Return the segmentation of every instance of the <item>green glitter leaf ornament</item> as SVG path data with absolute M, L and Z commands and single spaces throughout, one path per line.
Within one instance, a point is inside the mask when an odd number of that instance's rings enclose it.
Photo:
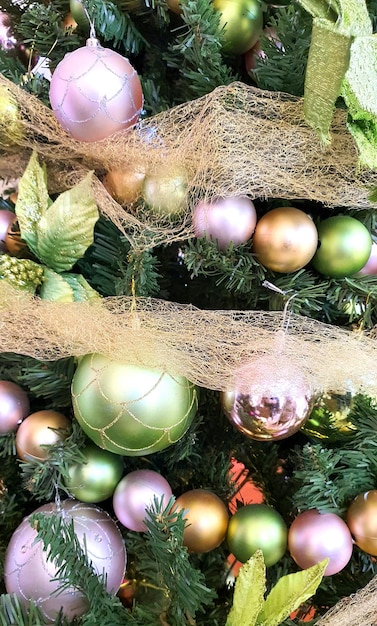
M 15 209 L 18 219 L 22 237 L 37 258 L 44 264 L 53 270 L 60 273 L 71 269 L 78 259 L 82 258 L 94 239 L 94 226 L 99 216 L 92 189 L 92 172 L 88 173 L 83 180 L 70 189 L 60 194 L 54 202 L 49 198 L 47 184 L 45 167 L 40 165 L 36 153 L 33 153 L 24 173 L 19 182 L 19 188 L 18 197 Z

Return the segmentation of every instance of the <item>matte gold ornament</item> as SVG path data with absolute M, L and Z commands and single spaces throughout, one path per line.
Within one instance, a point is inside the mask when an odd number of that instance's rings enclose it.
M 181 0 L 167 0 L 167 4 L 170 10 L 174 13 L 178 15 L 180 15 L 182 12 L 182 7 L 180 1 Z
M 348 526 L 357 546 L 362 550 L 371 555 L 377 556 L 377 490 L 372 490 L 357 496 L 351 504 L 347 512 L 346 521 Z
M 355 433 L 356 428 L 349 420 L 349 412 L 354 408 L 355 395 L 350 391 L 339 393 L 328 391 L 318 397 L 308 418 L 301 429 L 306 435 L 319 439 L 335 442 L 350 436 Z
M 318 235 L 316 227 L 312 219 L 305 212 L 293 207 L 274 208 L 262 216 L 257 223 L 253 238 L 253 251 L 260 263 L 270 270 L 280 273 L 288 273 L 297 271 L 307 265 L 317 251 Z
M 228 509 L 219 497 L 213 492 L 203 489 L 195 489 L 186 492 L 179 496 L 174 505 L 174 510 L 185 510 L 183 518 L 187 520 L 187 524 L 184 530 L 183 539 L 183 544 L 187 547 L 189 551 L 197 553 L 205 553 L 214 549 L 220 545 L 225 537 L 228 525 L 229 519 Z
M 103 181 L 103 184 L 112 197 L 120 204 L 123 205 L 129 204 L 134 202 L 140 197 L 141 191 L 145 177 L 145 169 L 141 166 L 130 166 L 123 168 L 110 170 L 106 175 Z
M 16 435 L 16 448 L 18 457 L 25 461 L 29 461 L 34 460 L 43 461 L 48 458 L 48 449 L 42 446 L 55 445 L 67 435 L 62 431 L 68 431 L 71 426 L 71 421 L 61 413 L 53 410 L 41 410 L 30 415 L 22 421 L 18 429 Z M 61 433 L 56 431 L 61 429 Z

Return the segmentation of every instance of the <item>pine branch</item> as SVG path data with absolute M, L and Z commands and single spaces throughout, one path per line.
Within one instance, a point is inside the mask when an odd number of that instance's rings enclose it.
M 258 88 L 274 91 L 282 91 L 297 96 L 302 96 L 304 92 L 304 85 L 307 59 L 311 41 L 312 19 L 308 14 L 294 4 L 285 8 L 281 8 L 275 15 L 271 17 L 268 25 L 275 29 L 277 34 L 277 40 L 281 42 L 281 46 L 277 47 L 274 41 L 262 35 L 260 42 L 266 56 L 262 59 L 258 56 L 255 74 Z
M 159 276 L 157 269 L 158 261 L 151 251 L 138 252 L 132 251 L 129 243 L 112 222 L 100 217 L 95 227 L 94 242 L 88 250 L 83 259 L 79 260 L 76 266 L 83 274 L 93 288 L 104 296 L 119 295 L 130 295 L 134 292 L 139 296 L 153 296 L 159 292 L 158 280 Z
M 306 444 L 301 451 L 296 453 L 294 464 L 293 478 L 298 486 L 292 497 L 293 504 L 297 510 L 305 510 L 309 501 L 312 508 L 340 514 L 344 513 L 353 498 L 365 491 L 375 489 L 377 473 L 377 462 L 375 434 L 377 427 L 377 405 L 374 401 L 358 394 L 347 419 L 357 427 L 355 434 L 345 440 L 342 445 L 336 448 L 325 447 L 326 444 Z
M 140 53 L 148 43 L 139 30 L 127 12 L 123 12 L 117 4 L 108 0 L 88 0 L 85 4 L 89 14 L 94 24 L 97 36 L 102 42 L 111 42 L 113 47 L 117 48 L 121 45 L 128 54 L 136 55 Z
M 96 624 L 103 626 L 123 626 L 128 623 L 132 623 L 132 619 L 127 619 L 128 615 L 118 598 L 113 596 L 106 591 L 104 574 L 97 575 L 85 549 L 80 543 L 74 529 L 74 521 L 67 522 L 61 515 L 57 514 L 46 516 L 41 513 L 34 513 L 30 519 L 30 524 L 37 529 L 37 537 L 43 544 L 43 548 L 46 553 L 46 559 L 53 562 L 57 566 L 56 578 L 59 582 L 57 593 L 72 587 L 80 592 L 89 600 L 89 609 L 82 619 L 82 625 L 89 626 Z
M 11 433 L 2 434 L 0 437 L 0 458 L 4 458 L 11 457 L 16 455 L 16 447 L 15 432 L 9 432 Z
M 239 79 L 224 62 L 221 53 L 221 34 L 219 29 L 220 15 L 207 0 L 182 0 L 182 17 L 185 27 L 179 30 L 176 38 L 176 42 L 171 45 L 164 57 L 170 67 L 174 67 L 179 71 L 181 79 L 177 81 L 176 87 L 182 101 L 197 98 L 210 92 L 220 85 L 226 85 Z
M 162 613 L 166 613 L 166 622 L 171 626 L 183 626 L 187 624 L 192 624 L 196 613 L 201 611 L 204 606 L 212 603 L 216 595 L 214 591 L 206 586 L 203 574 L 191 565 L 187 548 L 182 546 L 183 532 L 186 523 L 183 517 L 184 511 L 170 512 L 175 501 L 173 496 L 164 508 L 162 498 L 159 502 L 156 498 L 154 503 L 147 511 L 146 524 L 148 532 L 143 535 L 132 533 L 130 538 L 131 542 L 131 551 L 137 556 L 136 563 L 138 578 L 142 580 L 142 584 L 150 587 L 154 594 L 155 610 L 155 624 L 159 623 L 159 617 Z
M 58 361 L 39 361 L 30 357 L 12 355 L 6 357 L 6 362 L 12 361 L 13 368 L 20 368 L 19 373 L 15 374 L 14 381 L 35 397 L 43 399 L 44 403 L 44 408 L 53 408 L 54 410 L 71 406 L 71 397 L 70 388 L 72 380 L 76 367 L 75 359 L 72 357 L 56 360 Z M 1 354 L 0 365 L 4 359 L 4 355 Z
M 4 594 L 0 596 L 0 626 L 45 626 L 46 624 L 41 611 L 32 601 L 26 609 L 20 602 L 16 594 L 6 595 Z
M 75 33 L 64 28 L 63 20 L 65 15 L 61 11 L 54 3 L 49 4 L 31 3 L 28 9 L 23 13 L 20 21 L 15 28 L 16 35 L 25 45 L 30 46 L 34 53 L 49 58 L 53 68 L 61 59 L 67 53 L 81 46 L 81 40 Z
M 314 444 L 308 443 L 303 447 L 302 451 L 297 452 L 296 461 L 296 468 L 293 473 L 294 480 L 299 485 L 292 497 L 292 502 L 296 510 L 306 510 L 310 502 L 309 508 L 316 508 L 323 512 L 327 512 L 338 513 L 342 508 L 342 499 L 339 493 L 339 486 L 336 479 L 347 468 L 343 462 L 344 456 L 341 450 L 327 449 L 320 444 Z M 363 472 L 363 482 L 367 485 L 368 472 L 366 472 L 366 476 Z M 371 476 L 369 476 L 369 483 L 370 485 Z
M 61 432 L 62 438 L 59 442 L 53 445 L 43 446 L 47 451 L 48 455 L 47 459 L 42 461 L 34 460 L 23 461 L 20 465 L 23 485 L 32 492 L 36 500 L 45 501 L 49 501 L 53 500 L 56 494 L 57 490 L 66 491 L 65 487 L 65 483 L 69 478 L 69 468 L 75 463 L 81 464 L 85 462 L 85 458 L 81 451 L 86 440 L 84 433 L 75 420 L 72 422 L 72 433 L 66 433 L 57 428 L 56 432 Z M 69 435 L 64 438 L 65 433 Z

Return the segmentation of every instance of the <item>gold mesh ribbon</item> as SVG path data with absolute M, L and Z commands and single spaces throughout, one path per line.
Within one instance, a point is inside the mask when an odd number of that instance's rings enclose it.
M 13 145 L 1 150 L 1 126 L 0 131 L 0 172 L 4 178 L 22 176 L 33 148 L 47 165 L 50 193 L 58 193 L 71 187 L 83 178 L 89 170 L 94 170 L 94 191 L 98 207 L 102 214 L 111 219 L 130 241 L 133 247 L 138 249 L 186 239 L 193 235 L 191 217 L 193 209 L 200 200 L 237 195 L 247 195 L 252 198 L 283 198 L 289 200 L 305 199 L 319 201 L 328 207 L 372 208 L 377 205 L 369 198 L 370 189 L 377 186 L 377 171 L 358 168 L 358 149 L 347 128 L 344 111 L 337 110 L 332 120 L 331 130 L 332 142 L 325 149 L 317 134 L 305 121 L 302 100 L 285 94 L 262 91 L 238 82 L 218 88 L 204 97 L 183 104 L 146 119 L 135 129 L 117 133 L 108 139 L 95 143 L 77 142 L 65 132 L 51 111 L 38 100 L 0 75 L 0 88 L 7 88 L 17 102 L 22 133 L 15 133 Z M 184 207 L 174 221 L 154 216 L 141 198 L 135 203 L 122 206 L 111 197 L 102 184 L 103 177 L 107 170 L 142 166 L 151 171 L 160 162 L 173 167 L 180 163 L 188 169 L 189 181 Z
M 288 316 L 282 312 L 221 310 L 215 311 L 201 310 L 192 306 L 148 298 L 116 297 L 102 298 L 91 303 L 85 302 L 62 303 L 45 301 L 15 290 L 4 281 L 0 281 L 0 343 L 2 351 L 28 355 L 41 360 L 53 360 L 70 356 L 80 357 L 89 353 L 100 353 L 123 362 L 162 369 L 172 374 L 184 376 L 201 387 L 222 391 L 232 389 L 242 376 L 243 365 L 260 358 L 264 368 L 280 359 L 280 371 L 287 382 L 298 369 L 312 390 L 346 390 L 352 387 L 355 392 L 362 390 L 369 395 L 377 396 L 377 343 L 373 338 L 293 314 Z

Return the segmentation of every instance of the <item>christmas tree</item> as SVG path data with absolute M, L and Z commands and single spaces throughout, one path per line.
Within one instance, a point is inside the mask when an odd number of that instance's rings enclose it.
M 375 0 L 153 0 L 75 0 L 44 3 L 2 0 L 0 64 L 0 303 L 0 442 L 1 566 L 0 623 L 5 626 L 82 626 L 130 624 L 137 626 L 243 626 L 289 624 L 365 625 L 374 623 L 377 543 L 377 378 L 375 335 L 377 312 L 376 42 L 377 6 Z

